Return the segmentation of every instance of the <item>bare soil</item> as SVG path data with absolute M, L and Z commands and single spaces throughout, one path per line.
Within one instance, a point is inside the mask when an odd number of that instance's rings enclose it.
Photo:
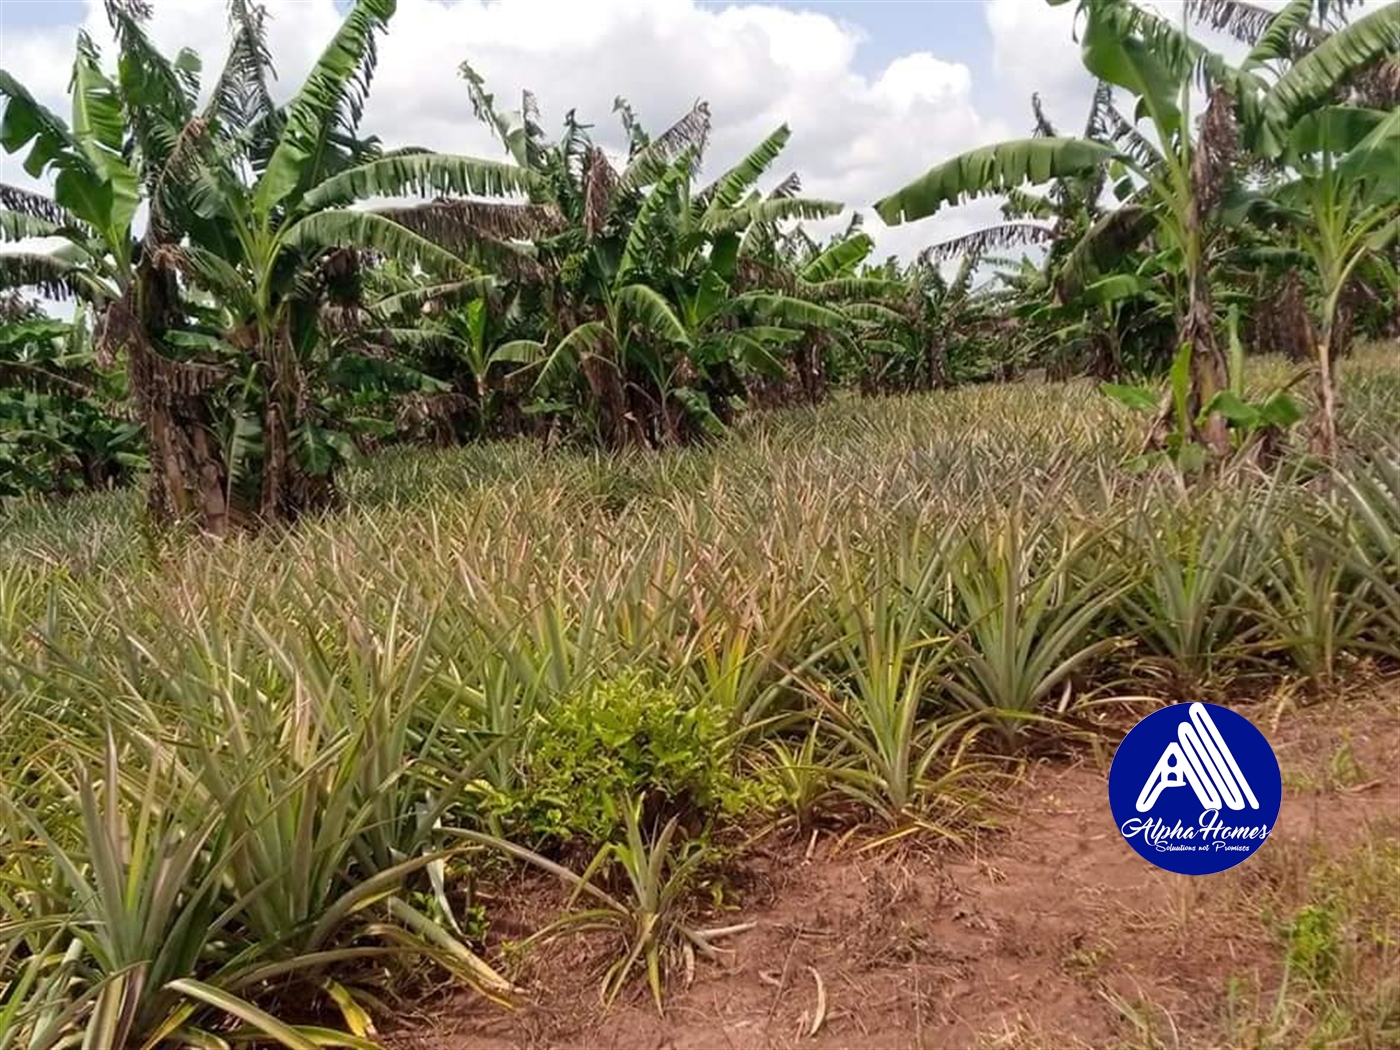
M 1283 812 L 1266 846 L 1230 872 L 1204 878 L 1172 875 L 1142 861 L 1118 836 L 1106 800 L 1107 759 L 1035 767 L 1009 795 L 1002 829 L 959 849 L 891 847 L 860 853 L 856 842 L 770 841 L 746 857 L 737 876 L 744 904 L 722 922 L 756 922 L 755 929 L 724 942 L 735 951 L 727 968 L 701 962 L 689 989 L 672 982 L 663 1019 L 642 982 L 605 1011 L 597 987 L 612 948 L 571 937 L 534 951 L 520 975 L 530 999 L 512 1011 L 460 994 L 429 1002 L 388 1041 L 402 1050 L 439 1050 L 556 1047 L 694 1050 L 701 1048 L 840 1048 L 1114 1045 L 1123 1039 L 1122 1015 L 1115 1002 L 1151 1002 L 1170 1011 L 1183 1032 L 1209 1032 L 1230 977 L 1247 977 L 1267 989 L 1279 981 L 1280 949 L 1260 915 L 1260 899 L 1305 879 L 1315 858 L 1343 852 L 1364 837 L 1400 838 L 1400 690 L 1390 686 L 1356 699 L 1343 697 L 1275 719 L 1265 704 L 1244 711 L 1264 728 L 1285 771 Z M 524 936 L 549 920 L 559 900 L 552 888 L 530 880 L 535 894 L 506 936 Z

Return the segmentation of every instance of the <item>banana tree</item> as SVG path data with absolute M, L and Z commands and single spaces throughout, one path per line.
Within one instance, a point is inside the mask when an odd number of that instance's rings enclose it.
M 736 294 L 715 269 L 709 269 L 693 287 L 674 285 L 667 295 L 643 283 L 625 284 L 606 293 L 603 318 L 583 323 L 564 336 L 543 363 L 536 385 L 545 387 L 560 375 L 579 369 L 589 384 L 604 440 L 615 447 L 675 444 L 696 433 L 718 433 L 730 418 L 733 399 L 741 397 L 746 377 L 784 375 L 784 359 L 810 330 L 840 330 L 847 322 L 841 313 L 822 305 L 779 294 L 760 292 Z M 514 357 L 520 344 L 507 344 Z
M 167 214 L 181 207 L 179 173 L 189 140 L 179 133 L 195 118 L 198 60 L 187 50 L 169 62 L 149 45 L 133 12 L 111 3 L 107 9 L 124 56 L 115 82 L 102 70 L 98 51 L 86 34 L 79 34 L 71 81 L 72 117 L 68 123 L 36 102 L 26 87 L 0 70 L 0 94 L 6 105 L 0 128 L 0 146 L 12 153 L 29 148 L 24 165 L 30 176 L 53 178 L 51 195 L 0 186 L 0 241 L 46 238 L 57 247 L 0 253 L 0 286 L 34 288 L 53 298 L 77 296 L 94 305 L 96 357 L 106 367 L 128 349 L 129 390 L 152 451 L 151 506 L 158 513 L 185 500 L 184 478 L 209 465 L 208 444 L 194 425 L 204 421 L 188 409 L 222 374 L 160 351 L 147 333 L 157 333 L 178 320 L 178 292 L 172 280 L 157 273 L 149 247 Z M 152 204 L 146 238 L 138 239 L 133 226 L 143 197 Z
M 72 323 L 48 318 L 36 305 L 0 298 L 0 497 L 30 492 L 63 493 L 83 488 L 98 489 L 125 481 L 130 474 L 145 465 L 138 426 L 122 416 L 123 377 L 113 369 L 101 367 L 96 360 L 87 316 L 82 307 Z
M 534 94 L 522 91 L 520 110 L 509 114 L 502 111 L 480 75 L 466 62 L 460 67 L 475 114 L 498 139 L 509 156 L 533 176 L 529 198 L 535 207 L 549 209 L 558 219 L 557 226 L 536 240 L 538 250 L 531 265 L 508 271 L 519 287 L 538 291 L 544 315 L 540 331 L 530 340 L 513 340 L 508 356 L 539 367 L 533 389 L 537 393 L 569 386 L 576 375 L 584 376 L 602 440 L 613 447 L 645 443 L 644 427 L 629 405 L 625 332 L 615 327 L 620 320 L 618 297 L 634 275 L 619 275 L 620 260 L 648 186 L 654 185 L 679 155 L 702 149 L 709 132 L 709 108 L 701 101 L 662 134 L 651 139 L 634 124 L 628 162 L 620 172 L 570 111 L 564 120 L 564 134 L 556 143 L 545 138 Z M 625 122 L 630 119 L 630 107 L 619 101 Z M 659 345 L 670 346 L 664 334 Z M 609 331 L 617 338 L 602 338 Z
M 346 164 L 326 147 L 335 135 L 353 137 L 373 68 L 376 38 L 394 12 L 394 0 L 358 0 L 290 105 L 264 167 L 254 180 L 245 178 L 250 158 L 208 139 L 198 156 L 199 216 L 214 223 L 224 236 L 173 250 L 169 256 L 190 283 L 214 294 L 230 315 L 225 339 L 247 362 L 254 381 L 242 403 L 242 415 L 258 431 L 259 515 L 263 520 L 292 520 L 302 511 L 324 505 L 333 494 L 333 459 L 317 453 L 342 447 L 308 395 L 308 373 L 324 362 L 325 304 L 348 306 L 354 323 L 361 253 L 390 257 L 446 281 L 490 283 L 460 258 L 414 228 L 412 211 L 355 207 L 370 198 L 504 195 L 525 190 L 529 174 L 514 166 L 471 158 L 412 151 L 382 154 Z
M 1298 245 L 1309 258 L 1318 282 L 1316 317 L 1314 451 L 1327 458 L 1335 456 L 1337 440 L 1334 355 L 1337 350 L 1339 312 L 1345 290 L 1366 264 L 1379 264 L 1381 276 L 1395 295 L 1394 274 L 1384 256 L 1400 233 L 1400 110 L 1385 112 L 1355 107 L 1328 106 L 1308 113 L 1292 127 L 1285 156 L 1287 177 L 1268 189 L 1256 214 L 1272 223 L 1281 223 L 1296 236 Z
M 1209 273 L 1215 215 L 1235 174 L 1241 121 L 1251 142 L 1263 141 L 1283 122 L 1325 102 L 1330 92 L 1384 55 L 1395 4 L 1337 32 L 1285 72 L 1262 102 L 1267 83 L 1259 69 L 1278 56 L 1277 39 L 1297 13 L 1292 7 L 1274 16 L 1277 32 L 1238 70 L 1166 21 L 1124 0 L 1082 0 L 1082 60 L 1100 80 L 1131 92 L 1137 101 L 1136 117 L 1150 123 L 1156 142 L 1137 132 L 1137 121 L 1120 120 L 1111 144 L 1086 138 L 1032 138 L 978 149 L 949 160 L 877 204 L 875 209 L 891 224 L 932 215 L 943 206 L 983 194 L 1005 192 L 1030 184 L 1088 175 L 1108 161 L 1131 175 L 1132 201 L 1102 221 L 1103 231 L 1119 244 L 1134 242 L 1151 233 L 1179 258 L 1178 341 L 1191 349 L 1191 419 L 1225 385 L 1226 363 L 1215 336 Z M 1213 412 L 1203 426 L 1201 437 L 1222 455 L 1229 450 L 1228 425 Z M 1193 83 L 1206 83 L 1209 101 L 1197 135 L 1192 136 L 1189 105 Z
M 541 361 L 535 388 L 546 388 L 562 376 L 581 372 L 588 386 L 603 441 L 612 448 L 645 447 L 650 443 L 642 420 L 631 407 L 626 379 L 628 366 L 646 360 L 654 377 L 664 383 L 673 354 L 689 348 L 689 335 L 669 304 L 656 290 L 644 284 L 619 282 L 605 289 L 601 304 L 601 316 L 584 321 L 567 332 Z M 667 392 L 662 384 L 659 409 L 665 416 Z M 544 355 L 544 343 L 537 343 L 536 354 Z
M 492 288 L 464 303 L 431 298 L 419 308 L 423 288 L 414 275 L 400 278 L 410 288 L 383 296 L 371 306 L 371 312 L 389 326 L 383 331 L 390 345 L 408 352 L 421 372 L 444 381 L 439 392 L 417 391 L 405 407 L 411 416 L 434 423 L 441 442 L 453 439 L 463 410 L 472 413 L 475 432 L 482 436 L 498 431 L 501 413 L 511 398 L 507 370 L 537 360 L 539 342 L 510 336 L 521 320 L 521 295 L 502 287 Z M 382 282 L 386 265 L 373 276 Z
M 631 223 L 616 270 L 617 282 L 644 282 L 675 317 L 685 337 L 638 341 L 634 359 L 654 392 L 653 415 L 660 417 L 655 440 L 671 443 L 684 435 L 669 402 L 677 401 L 688 419 L 702 430 L 716 431 L 751 378 L 775 377 L 784 371 L 784 358 L 799 356 L 820 333 L 839 332 L 845 322 L 840 314 L 816 301 L 831 258 L 813 264 L 795 281 L 755 286 L 751 281 L 753 254 L 763 236 L 754 236 L 755 229 L 770 229 L 785 219 L 831 214 L 840 209 L 834 202 L 810 201 L 795 195 L 762 196 L 751 188 L 788 138 L 786 127 L 778 129 L 735 167 L 698 192 L 691 193 L 692 157 L 686 153 L 671 164 L 646 196 Z
M 1058 179 L 1088 175 L 1108 160 L 1129 170 L 1144 186 L 1158 236 L 1171 243 L 1180 255 L 1183 292 L 1179 321 L 1179 340 L 1192 348 L 1193 396 L 1198 405 L 1206 402 L 1223 384 L 1224 362 L 1214 339 L 1212 311 L 1206 275 L 1208 238 L 1207 221 L 1232 172 L 1235 135 L 1230 87 L 1235 78 L 1222 60 L 1148 12 L 1118 0 L 1087 0 L 1079 6 L 1086 19 L 1082 40 L 1082 58 L 1088 70 L 1102 80 L 1135 94 L 1139 113 L 1149 121 L 1158 140 L 1149 155 L 1088 139 L 1040 138 L 988 147 L 949 161 L 875 206 L 887 222 L 918 217 L 960 198 Z M 1193 141 L 1187 112 L 1193 76 L 1198 65 L 1211 80 L 1211 101 L 1200 135 Z M 1228 437 L 1222 421 L 1212 421 L 1205 436 L 1209 443 L 1226 452 Z
M 853 345 L 841 305 L 871 291 L 876 282 L 859 278 L 857 270 L 874 245 L 855 216 L 846 230 L 823 247 L 806 237 L 800 224 L 788 230 L 787 219 L 832 214 L 840 208 L 833 203 L 804 199 L 798 177 L 790 174 L 765 195 L 751 188 L 788 140 L 788 129 L 783 125 L 733 170 L 691 199 L 689 220 L 679 228 L 706 230 L 705 251 L 691 253 L 672 279 L 672 292 L 693 335 L 692 363 L 706 378 L 709 396 L 727 395 L 726 405 L 754 398 L 785 401 L 794 396 L 815 403 L 826 394 L 828 348 Z
M 927 390 L 948 387 L 955 382 L 954 357 L 969 344 L 972 331 L 982 319 L 973 285 L 974 272 L 982 259 L 980 252 L 966 251 L 951 281 L 943 275 L 933 249 L 926 249 L 905 267 L 889 266 L 881 273 L 898 294 L 849 304 L 841 308 L 844 314 L 860 324 L 865 333 L 860 342 L 876 367 L 865 380 L 867 389 Z M 964 374 L 968 363 L 961 363 Z
M 786 350 L 782 376 L 757 375 L 755 394 L 766 403 L 779 404 L 796 399 L 814 403 L 824 398 L 832 366 L 839 373 L 855 368 L 863 377 L 870 354 L 860 337 L 871 332 L 856 314 L 868 304 L 873 311 L 893 306 L 906 290 L 897 273 L 872 272 L 866 262 L 875 242 L 863 231 L 861 214 L 855 212 L 844 231 L 832 235 L 825 243 L 814 240 L 801 224 L 785 231 L 776 224 L 755 224 L 744 234 L 736 264 L 736 281 L 749 297 L 759 296 L 779 313 L 768 317 L 801 335 Z M 792 175 L 772 193 L 795 193 L 800 185 Z
M 520 283 L 541 285 L 548 329 L 537 342 L 539 360 L 548 362 L 537 375 L 536 390 L 561 389 L 561 377 L 582 375 L 603 441 L 617 446 L 677 441 L 690 422 L 713 430 L 736 391 L 738 370 L 763 367 L 782 344 L 767 337 L 730 335 L 743 328 L 776 329 L 782 325 L 765 314 L 773 304 L 751 301 L 730 310 L 740 286 L 738 256 L 753 233 L 789 220 L 832 215 L 841 209 L 833 202 L 808 200 L 793 192 L 790 180 L 765 196 L 754 188 L 791 138 L 787 126 L 777 128 L 734 166 L 705 187 L 693 186 L 709 127 L 709 109 L 702 101 L 659 136 L 648 136 L 623 98 L 616 103 L 629 142 L 627 162 L 618 168 L 570 113 L 560 142 L 548 142 L 540 129 L 534 98 L 525 92 L 519 114 L 502 115 L 478 74 L 463 66 L 475 110 L 512 156 L 536 174 L 533 202 L 556 209 L 565 228 L 537 240 L 540 274 L 518 274 Z
M 385 154 L 355 135 L 374 65 L 375 42 L 394 12 L 395 0 L 357 0 L 284 113 L 267 113 L 251 128 L 234 126 L 269 75 L 256 21 L 241 20 L 226 68 L 205 108 L 197 109 L 198 85 L 192 60 L 165 61 L 146 39 L 134 15 L 117 8 L 122 74 L 140 78 L 118 91 L 100 75 L 92 49 L 82 44 L 74 81 L 74 124 L 71 133 L 10 79 L 0 83 L 8 97 L 3 142 L 9 150 L 34 142 L 27 163 L 33 173 L 56 170 L 55 196 L 103 239 L 99 270 L 109 271 L 103 329 L 107 348 L 127 353 L 154 454 L 153 510 L 198 520 L 207 531 L 220 534 L 236 524 L 290 520 L 334 497 L 334 466 L 351 447 L 327 414 L 314 382 L 327 366 L 326 306 L 353 324 L 361 253 L 385 256 L 459 282 L 482 279 L 462 259 L 411 228 L 404 215 L 354 207 L 371 197 L 496 196 L 525 189 L 529 176 L 513 165 L 413 151 Z M 130 237 L 131 222 L 143 194 L 151 213 L 139 244 Z M 124 158 L 141 160 L 141 178 Z

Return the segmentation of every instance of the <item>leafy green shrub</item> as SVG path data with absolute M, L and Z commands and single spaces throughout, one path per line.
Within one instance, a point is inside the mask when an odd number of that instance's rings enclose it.
M 696 701 L 635 672 L 601 681 L 552 705 L 534 737 L 522 797 L 506 801 L 505 821 L 538 838 L 603 843 L 619 839 L 625 822 L 617 800 L 646 796 L 644 822 L 649 825 L 676 817 L 685 829 L 696 834 L 716 815 L 738 809 L 743 789 L 734 767 L 723 712 L 718 705 Z

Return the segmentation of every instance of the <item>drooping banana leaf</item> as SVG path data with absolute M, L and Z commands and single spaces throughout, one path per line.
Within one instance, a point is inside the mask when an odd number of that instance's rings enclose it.
M 582 354 L 607 355 L 614 345 L 611 333 L 604 323 L 596 321 L 590 321 L 576 327 L 561 339 L 542 366 L 534 384 L 537 389 L 562 376 L 576 366 Z
M 646 285 L 634 284 L 621 289 L 615 296 L 615 305 L 619 316 L 627 325 L 638 325 L 644 330 L 665 341 L 687 346 L 690 341 L 685 328 L 670 305 L 661 294 Z
M 291 247 L 311 249 L 339 247 L 351 247 L 378 252 L 406 263 L 444 274 L 466 276 L 467 265 L 458 257 L 383 216 L 370 212 L 334 209 L 314 213 L 297 221 L 284 235 L 284 243 Z
M 301 206 L 307 210 L 340 206 L 373 197 L 500 196 L 524 192 L 534 183 L 534 175 L 517 166 L 469 157 L 427 153 L 418 153 L 385 157 L 350 168 L 321 182 L 306 193 Z
M 924 253 L 928 259 L 943 261 L 962 256 L 980 257 L 990 252 L 1002 252 L 1008 249 L 1049 243 L 1055 239 L 1055 230 L 1047 225 L 1028 222 L 1007 222 L 984 227 L 927 247 Z
M 969 151 L 940 164 L 895 193 L 876 202 L 875 210 L 887 224 L 893 225 L 930 216 L 944 206 L 1030 184 L 1042 184 L 1053 179 L 1088 174 L 1098 166 L 1118 156 L 1117 151 L 1105 144 L 1077 138 L 1033 138 L 1005 142 Z
M 662 134 L 652 139 L 635 153 L 617 181 L 617 191 L 623 193 L 631 192 L 653 183 L 682 155 L 688 153 L 697 158 L 703 154 L 710 127 L 710 112 L 707 104 L 702 100 Z
M 1330 35 L 1286 70 L 1264 99 L 1264 119 L 1276 128 L 1286 127 L 1307 111 L 1330 101 L 1350 77 L 1380 59 L 1400 54 L 1400 3 L 1391 2 Z
M 848 320 L 838 311 L 815 303 L 785 295 L 754 292 L 739 296 L 732 302 L 737 311 L 750 314 L 757 320 L 782 327 L 813 328 L 837 331 L 849 326 Z

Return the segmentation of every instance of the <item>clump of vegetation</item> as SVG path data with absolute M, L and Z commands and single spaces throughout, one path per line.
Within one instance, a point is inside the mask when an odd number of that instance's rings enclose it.
M 1370 829 L 1365 841 L 1335 854 L 1319 839 L 1306 851 L 1288 854 L 1287 863 L 1302 862 L 1277 884 L 1265 881 L 1262 919 L 1275 950 L 1266 966 L 1227 978 L 1219 1006 L 1204 1011 L 1170 1008 L 1149 998 L 1126 997 L 1102 984 L 1101 995 L 1120 1013 L 1121 1045 L 1136 1050 L 1182 1050 L 1189 1047 L 1390 1047 L 1400 1038 L 1400 980 L 1396 977 L 1400 948 L 1400 848 L 1389 822 Z
M 716 961 L 722 950 L 713 943 L 724 936 L 752 929 L 752 922 L 704 929 L 693 924 L 693 893 L 705 878 L 707 865 L 715 860 L 713 849 L 702 840 L 678 836 L 678 818 L 673 816 L 660 826 L 644 824 L 645 796 L 615 800 L 622 826 L 616 839 L 602 844 L 581 874 L 507 840 L 472 832 L 460 832 L 463 838 L 500 851 L 561 879 L 571 890 L 568 902 L 571 910 L 539 930 L 521 948 L 577 931 L 603 931 L 614 935 L 618 946 L 600 981 L 600 997 L 606 1006 L 614 1001 L 636 971 L 644 972 L 658 1011 L 663 1012 L 663 982 L 678 969 L 689 979 L 694 974 L 697 954 Z M 589 907 L 572 908 L 582 898 L 587 896 Z M 611 884 L 608 890 L 597 885 L 606 878 Z
M 1327 906 L 1310 904 L 1298 909 L 1286 929 L 1287 947 L 1286 964 L 1290 971 L 1306 982 L 1324 983 L 1331 979 L 1337 966 L 1339 949 L 1334 914 Z
M 660 825 L 674 818 L 691 835 L 702 833 L 715 818 L 734 814 L 741 802 L 742 790 L 726 725 L 726 712 L 712 703 L 659 684 L 643 671 L 602 679 L 549 706 L 535 729 L 519 798 L 505 803 L 507 827 L 518 835 L 539 840 L 578 841 L 595 846 L 612 842 L 626 829 L 626 807 L 637 797 L 643 798 L 642 821 L 645 826 Z

